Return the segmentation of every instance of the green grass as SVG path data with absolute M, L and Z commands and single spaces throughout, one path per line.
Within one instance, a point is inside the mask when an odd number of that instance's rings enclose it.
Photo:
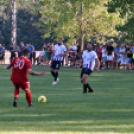
M 45 134 L 49 133 L 53 134 L 64 133 L 69 134 L 73 133 L 78 134 L 86 133 L 97 134 L 103 134 L 124 133 L 122 134 L 130 133 L 134 133 L 134 88 L 133 71 L 122 71 L 124 70 L 116 71 L 102 71 L 99 73 L 95 72 L 90 76 L 88 81 L 95 90 L 95 93 L 91 94 L 82 94 L 82 85 L 79 79 L 81 69 L 79 70 L 68 68 L 62 68 L 60 71 L 60 82 L 55 86 L 51 86 L 53 79 L 49 72 L 49 68 L 45 68 L 42 66 L 32 68 L 37 71 L 41 71 L 45 69 L 47 72 L 47 76 L 39 77 L 29 76 L 31 84 L 31 88 L 33 100 L 33 108 L 28 108 L 27 103 L 25 98 L 25 94 L 23 90 L 21 90 L 18 104 L 18 108 L 13 108 L 12 105 L 13 98 L 14 88 L 10 80 L 11 70 L 5 70 L 5 66 L 0 66 L 0 133 L 17 134 L 17 133 L 22 134 L 32 133 L 35 134 Z M 45 95 L 47 98 L 47 103 L 43 104 L 38 103 L 37 99 L 39 95 Z

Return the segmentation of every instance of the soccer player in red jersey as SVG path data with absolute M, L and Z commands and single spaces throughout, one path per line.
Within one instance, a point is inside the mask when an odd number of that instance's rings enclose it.
M 13 67 L 12 71 L 11 80 L 15 88 L 14 91 L 14 98 L 13 107 L 17 107 L 17 103 L 20 89 L 21 87 L 26 93 L 26 99 L 28 103 L 29 107 L 32 107 L 32 97 L 30 89 L 30 83 L 27 77 L 27 74 L 32 75 L 39 76 L 46 75 L 46 72 L 44 71 L 40 73 L 32 71 L 32 65 L 30 60 L 28 59 L 30 55 L 30 51 L 28 49 L 24 49 L 26 50 L 23 50 L 23 57 L 16 57 L 7 67 L 7 69 L 9 69 Z

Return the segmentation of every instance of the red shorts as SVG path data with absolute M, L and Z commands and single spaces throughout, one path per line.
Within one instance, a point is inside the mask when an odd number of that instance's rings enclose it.
M 19 89 L 18 90 L 21 88 L 26 91 L 27 90 L 31 89 L 30 88 L 30 82 L 29 81 L 27 82 L 19 80 L 13 79 L 10 80 L 13 82 L 15 89 Z

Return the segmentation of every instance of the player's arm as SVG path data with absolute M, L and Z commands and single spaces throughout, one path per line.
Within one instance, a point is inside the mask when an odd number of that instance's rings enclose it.
M 98 58 L 95 59 L 97 64 L 96 70 L 99 72 L 100 70 L 100 62 Z
M 12 68 L 12 66 L 13 65 L 9 64 L 6 69 L 8 69 L 8 70 Z
M 39 76 L 46 75 L 46 72 L 45 71 L 41 72 L 36 72 L 31 69 L 27 69 L 29 75 Z

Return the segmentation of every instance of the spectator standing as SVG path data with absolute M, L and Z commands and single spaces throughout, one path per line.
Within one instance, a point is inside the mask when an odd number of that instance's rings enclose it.
M 9 46 L 10 56 L 10 62 L 12 62 L 12 60 L 16 57 L 13 47 L 13 45 L 11 45 Z
M 13 48 L 15 55 L 15 57 L 18 57 L 19 49 L 18 45 L 14 45 Z
M 3 49 L 2 44 L 0 44 L 0 64 L 2 64 L 2 55 Z
M 134 43 L 133 43 L 131 48 L 132 54 L 132 68 L 134 71 Z
M 75 65 L 75 61 L 77 48 L 75 45 L 75 43 L 72 43 L 71 48 L 70 46 L 69 56 L 70 62 L 70 66 L 74 66 Z
M 102 57 L 101 61 L 102 69 L 106 69 L 107 67 L 106 68 L 107 60 L 107 53 L 106 44 L 103 43 L 102 46 Z
M 119 50 L 120 50 L 119 44 L 117 44 L 114 50 L 114 64 L 113 62 L 114 66 L 113 64 L 114 69 L 116 69 L 116 64 L 118 64 L 118 69 L 120 69 L 120 65 L 121 61 Z
M 76 69 L 78 67 L 79 69 L 82 65 L 82 58 L 81 45 L 80 47 L 79 43 L 76 43 L 77 50 L 76 53 L 76 58 L 75 65 Z
M 49 64 L 48 55 L 48 46 L 45 42 L 44 46 L 45 56 L 45 65 L 48 65 Z
M 35 64 L 36 58 L 36 54 L 35 49 L 33 45 L 32 46 L 30 42 L 28 45 L 28 50 L 30 50 L 30 58 L 28 59 L 30 59 L 33 64 Z M 32 61 L 33 61 L 34 62 L 32 62 Z
M 109 68 L 112 69 L 113 69 L 113 53 L 114 49 L 111 43 L 108 43 L 107 50 L 107 63 L 109 64 Z
M 68 66 L 68 61 L 69 63 L 68 58 L 69 54 L 67 53 L 68 54 L 64 57 L 65 61 L 65 65 Z M 65 46 L 68 53 L 69 50 L 68 43 L 65 43 Z
M 38 60 L 37 61 L 37 65 L 42 64 L 44 64 L 44 56 L 45 54 L 44 47 L 42 47 L 40 53 L 39 57 L 37 58 Z M 42 63 L 40 62 L 43 61 Z
M 126 45 L 126 49 L 127 57 L 127 69 L 131 70 L 132 68 L 132 54 L 131 47 L 128 45 Z
M 123 69 L 126 69 L 127 58 L 126 53 L 126 49 L 124 45 L 122 44 L 120 49 L 119 52 L 121 55 L 121 64 L 123 65 Z
M 3 48 L 2 51 L 2 59 L 1 60 L 2 64 L 5 64 L 5 45 L 3 43 L 2 48 Z
M 101 64 L 102 54 L 102 47 L 101 49 L 99 45 L 96 46 L 96 51 L 98 58 Z M 102 68 L 102 65 L 100 65 L 100 68 Z
M 22 52 L 25 48 L 24 42 L 20 42 L 19 51 L 19 57 L 21 57 L 23 55 Z

